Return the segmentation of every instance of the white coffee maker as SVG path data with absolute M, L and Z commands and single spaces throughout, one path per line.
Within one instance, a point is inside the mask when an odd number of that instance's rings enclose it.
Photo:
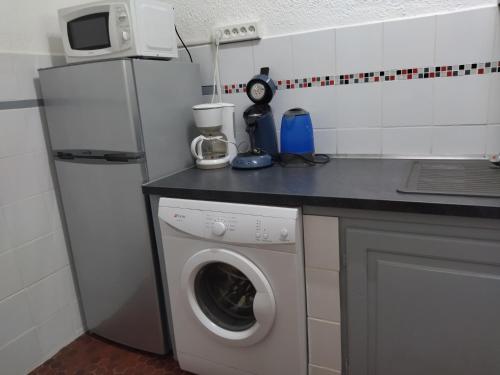
M 200 104 L 193 107 L 193 112 L 195 123 L 201 134 L 192 141 L 191 146 L 191 151 L 196 160 L 197 167 L 203 169 L 212 169 L 221 168 L 227 166 L 237 154 L 237 148 L 235 143 L 234 120 L 234 105 L 229 103 L 210 103 L 208 104 Z

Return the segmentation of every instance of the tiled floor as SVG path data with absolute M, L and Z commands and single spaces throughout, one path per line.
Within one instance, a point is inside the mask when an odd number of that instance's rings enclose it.
M 189 375 L 189 373 L 181 370 L 176 362 L 170 357 L 160 357 L 128 349 L 118 345 L 113 344 L 90 335 L 85 334 L 63 349 L 53 357 L 33 371 L 30 375 L 135 375 Z

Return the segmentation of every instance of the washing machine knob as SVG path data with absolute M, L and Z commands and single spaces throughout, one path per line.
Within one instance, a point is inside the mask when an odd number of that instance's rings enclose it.
M 282 228 L 280 232 L 280 236 L 281 240 L 286 240 L 288 238 L 288 234 L 289 234 L 287 229 L 286 228 Z
M 223 236 L 226 231 L 226 226 L 223 222 L 217 221 L 213 223 L 212 228 L 212 233 L 217 236 Z

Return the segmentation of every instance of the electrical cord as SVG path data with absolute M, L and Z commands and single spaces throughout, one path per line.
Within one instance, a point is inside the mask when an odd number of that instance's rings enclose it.
M 330 160 L 330 157 L 326 154 L 314 154 L 310 157 L 303 155 L 299 154 L 287 153 L 281 153 L 280 156 L 280 163 L 282 166 L 286 166 L 293 162 L 293 160 L 300 160 L 309 165 L 327 164 Z
M 191 63 L 193 63 L 193 60 L 190 52 L 188 48 L 181 37 L 177 29 L 176 25 L 174 25 L 175 31 L 178 37 L 182 44 L 189 56 Z

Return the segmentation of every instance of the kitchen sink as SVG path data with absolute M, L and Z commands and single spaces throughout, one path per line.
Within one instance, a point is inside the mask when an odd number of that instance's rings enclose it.
M 500 168 L 484 160 L 468 160 L 464 161 L 450 160 L 439 161 L 433 160 L 427 161 L 417 161 L 413 162 L 410 173 L 403 185 L 398 191 L 404 193 L 435 194 L 486 197 L 495 197 L 500 198 Z

